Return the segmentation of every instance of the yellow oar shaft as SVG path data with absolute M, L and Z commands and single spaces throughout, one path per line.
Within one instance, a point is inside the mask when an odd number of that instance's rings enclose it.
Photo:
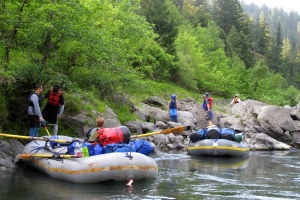
M 131 136 L 131 138 L 145 137 L 148 136 L 159 134 L 164 133 L 162 132 L 153 132 L 155 133 L 150 133 L 146 134 L 138 135 Z
M 54 139 L 44 138 L 39 137 L 23 136 L 19 135 L 7 134 L 0 133 L 0 136 L 5 137 L 13 138 L 22 139 L 35 140 L 48 141 L 62 143 L 71 143 L 71 141 L 61 140 Z
M 45 128 L 46 131 L 49 136 L 51 136 L 47 128 Z
M 47 155 L 31 154 L 19 154 L 18 157 L 21 158 L 29 158 L 33 157 L 48 158 L 52 158 L 56 156 L 52 155 L 49 155 L 51 154 Z M 72 155 L 58 155 L 58 157 L 63 158 L 79 158 L 82 156 Z
M 180 127 L 168 129 L 162 131 L 151 133 L 144 134 L 131 136 L 131 138 L 136 138 L 149 136 L 158 134 L 167 133 L 175 133 L 185 131 L 190 129 L 192 127 L 188 126 L 182 126 L 184 127 Z

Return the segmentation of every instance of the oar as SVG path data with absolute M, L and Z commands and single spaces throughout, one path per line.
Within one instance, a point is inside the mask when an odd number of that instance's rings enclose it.
M 150 136 L 158 134 L 176 133 L 178 132 L 187 131 L 191 129 L 191 126 L 184 126 L 180 127 L 174 128 L 164 130 L 162 131 L 150 133 L 145 134 L 135 135 L 131 136 L 131 138 L 135 138 L 142 137 Z
M 34 140 L 47 141 L 62 143 L 72 143 L 72 141 L 63 140 L 53 139 L 39 137 L 23 136 L 19 135 L 7 134 L 0 133 L 0 136 L 5 137 L 13 138 L 22 139 Z
M 20 154 L 16 157 L 18 158 L 22 158 L 26 159 L 34 157 L 47 158 L 80 158 L 83 156 L 73 155 L 54 155 L 56 154 L 50 155 L 51 154 L 47 155 L 43 155 L 27 154 Z

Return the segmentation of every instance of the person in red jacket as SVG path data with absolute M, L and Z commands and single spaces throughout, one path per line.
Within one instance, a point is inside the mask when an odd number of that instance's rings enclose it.
M 206 92 L 203 97 L 203 108 L 206 112 L 206 119 L 208 123 L 208 127 L 209 126 L 213 125 L 213 117 L 212 108 L 213 98 L 211 98 L 209 93 L 207 92 Z
M 64 110 L 64 99 L 63 92 L 60 91 L 60 87 L 57 85 L 56 84 L 53 88 L 53 90 L 48 91 L 48 92 L 45 96 L 45 97 L 47 100 L 47 104 L 45 108 L 42 113 L 43 113 L 44 119 L 48 122 L 50 126 L 53 126 L 53 131 L 54 135 L 57 135 L 58 129 L 58 119 L 61 118 L 62 115 Z

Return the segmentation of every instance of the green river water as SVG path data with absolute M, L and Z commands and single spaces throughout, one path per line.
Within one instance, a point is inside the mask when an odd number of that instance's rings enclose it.
M 159 173 L 157 178 L 153 180 L 149 180 L 135 181 L 132 188 L 127 187 L 125 182 L 119 182 L 111 181 L 95 184 L 75 184 L 52 179 L 43 174 L 34 171 L 30 169 L 25 169 L 14 173 L 0 172 L 0 200 L 9 200 L 32 199 L 59 200 L 70 199 L 79 200 L 86 199 L 90 200 L 103 199 L 162 199 L 166 200 L 177 199 L 256 199 L 267 200 L 300 199 L 300 150 L 292 150 L 294 151 L 255 152 L 251 152 L 249 158 L 203 158 L 191 157 L 183 153 L 160 153 L 154 157 L 159 167 Z

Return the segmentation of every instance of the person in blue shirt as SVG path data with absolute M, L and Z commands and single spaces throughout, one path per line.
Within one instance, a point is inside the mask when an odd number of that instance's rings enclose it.
M 171 121 L 176 122 L 177 122 L 177 108 L 176 95 L 174 94 L 172 95 L 171 96 L 171 101 L 170 101 L 168 106 L 169 110 L 170 118 L 171 116 Z
M 213 98 L 211 98 L 209 93 L 207 92 L 206 92 L 203 97 L 203 108 L 206 112 L 206 119 L 208 123 L 208 127 L 209 126 L 213 125 L 213 117 L 212 108 Z
M 35 89 L 34 93 L 30 94 L 30 95 L 28 98 L 28 111 L 27 111 L 30 124 L 30 128 L 29 135 L 33 137 L 38 137 L 38 131 L 41 124 L 44 120 L 43 116 L 42 115 L 40 107 L 42 106 L 42 103 L 43 99 L 41 95 L 42 91 L 42 85 L 40 84 L 35 84 Z

